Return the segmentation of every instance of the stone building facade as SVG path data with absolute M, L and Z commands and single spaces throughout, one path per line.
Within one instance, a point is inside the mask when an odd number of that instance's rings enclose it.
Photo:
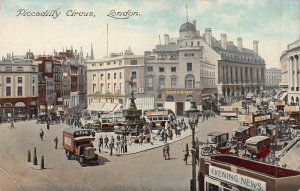
M 299 105 L 300 93 L 300 63 L 299 59 L 300 53 L 300 40 L 297 40 L 291 44 L 288 45 L 287 48 L 282 54 L 280 58 L 281 66 L 282 81 L 280 85 L 280 86 L 283 91 L 287 91 L 287 102 L 288 104 L 292 104 L 297 103 L 295 104 Z
M 279 92 L 280 88 L 279 85 L 281 82 L 281 69 L 277 68 L 268 68 L 270 69 L 266 69 L 266 91 L 271 95 L 275 92 Z
M 229 102 L 235 97 L 245 96 L 247 93 L 260 94 L 265 87 L 265 60 L 258 55 L 258 41 L 253 41 L 253 50 L 248 49 L 243 47 L 242 37 L 237 37 L 237 46 L 231 41 L 227 41 L 227 34 L 221 34 L 221 41 L 213 37 L 211 28 L 206 28 L 204 34 L 200 36 L 200 32 L 196 26 L 196 20 L 193 23 L 187 22 L 181 25 L 179 31 L 179 37 L 171 38 L 167 33 L 164 37 L 164 44 L 156 45 L 155 49 L 145 52 L 145 89 L 158 95 L 157 105 L 161 107 L 167 107 L 174 110 L 180 116 L 183 111 L 189 107 L 188 103 L 191 97 L 195 99 L 198 105 L 203 104 L 203 101 L 207 96 L 211 98 L 218 96 L 219 100 Z
M 11 117 L 17 118 L 23 116 L 37 114 L 38 84 L 38 68 L 37 63 L 34 62 L 34 56 L 32 52 L 28 51 L 25 56 L 15 56 L 12 54 L 8 54 L 7 58 L 3 58 L 0 62 L 0 117 L 1 121 L 6 120 Z
M 112 53 L 110 57 L 106 57 L 102 59 L 98 59 L 87 61 L 87 99 L 88 109 L 93 111 L 109 111 L 121 109 L 118 107 L 123 107 L 125 108 L 128 102 L 128 99 L 132 90 L 128 82 L 132 80 L 132 87 L 135 94 L 137 107 L 141 108 L 140 104 L 144 91 L 144 55 L 135 55 L 130 49 L 122 53 Z M 153 103 L 154 98 L 150 98 L 150 100 L 145 101 Z M 147 109 L 147 104 L 143 104 L 144 109 Z

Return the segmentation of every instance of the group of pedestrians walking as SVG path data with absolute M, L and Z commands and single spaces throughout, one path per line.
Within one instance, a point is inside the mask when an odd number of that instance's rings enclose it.
M 121 153 L 127 152 L 125 150 L 126 145 L 127 147 L 127 142 L 123 136 L 117 135 L 116 140 L 112 135 L 110 140 L 106 134 L 104 138 L 103 137 L 101 134 L 98 140 L 98 150 L 101 154 L 101 149 L 108 149 L 110 152 L 110 156 L 114 155 L 113 154 L 113 150 L 115 149 L 116 150 L 116 154 L 119 155 Z
M 202 121 L 204 124 L 204 121 L 209 119 L 210 118 L 215 117 L 215 112 L 211 110 L 205 110 L 207 111 L 203 111 L 202 116 Z

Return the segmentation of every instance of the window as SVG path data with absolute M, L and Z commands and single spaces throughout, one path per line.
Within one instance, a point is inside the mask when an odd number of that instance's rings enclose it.
M 147 81 L 148 88 L 149 90 L 153 90 L 153 78 L 151 77 L 149 77 Z
M 108 73 L 108 79 L 110 79 L 110 73 Z
M 95 80 L 96 76 L 96 74 L 93 74 L 93 82 Z
M 6 88 L 6 96 L 11 96 L 11 87 L 9 86 L 7 87 Z
M 5 71 L 7 72 L 11 72 L 12 71 L 12 67 L 5 67 Z
M 116 83 L 114 83 L 113 91 L 115 94 L 116 90 Z
M 187 63 L 187 71 L 192 71 L 192 63 Z
M 123 65 L 122 64 L 122 61 L 119 61 L 119 66 Z
M 11 83 L 11 77 L 6 77 L 6 83 Z
M 194 76 L 192 75 L 187 75 L 185 79 L 185 88 L 194 88 L 195 84 Z
M 116 73 L 114 73 L 114 79 L 116 79 Z
M 36 67 L 32 67 L 32 71 L 35 72 L 36 71 Z
M 132 78 L 136 78 L 137 73 L 135 72 L 137 71 L 132 71 L 131 76 Z
M 107 65 L 110 65 L 112 63 L 108 62 L 107 61 Z
M 197 46 L 200 46 L 200 41 L 197 41 Z
M 96 84 L 93 84 L 93 93 L 95 93 L 96 89 Z
M 193 41 L 191 41 L 191 46 L 193 46 Z
M 177 79 L 174 77 L 172 78 L 171 79 L 171 87 L 174 88 L 175 88 L 177 83 Z
M 18 96 L 22 96 L 22 86 L 18 86 L 17 90 L 17 94 Z
M 170 95 L 168 95 L 166 99 L 167 102 L 173 102 L 174 101 L 174 97 Z
M 101 80 L 103 80 L 104 74 L 101 74 Z
M 23 67 L 17 67 L 17 71 L 23 71 Z
M 22 83 L 22 77 L 18 77 L 18 83 Z
M 122 87 L 122 83 L 120 83 L 119 86 L 119 93 L 121 93 Z
M 131 65 L 137 65 L 137 60 L 131 60 Z
M 122 73 L 120 71 L 119 76 L 120 80 L 122 77 Z
M 164 67 L 159 67 L 159 72 L 164 72 Z
M 176 72 L 176 67 L 171 67 L 171 72 Z
M 164 88 L 165 86 L 165 78 L 159 78 L 159 88 Z
M 35 86 L 32 86 L 32 94 L 34 97 L 35 93 Z
M 107 86 L 107 92 L 110 92 L 110 83 L 108 83 Z
M 153 71 L 153 66 L 149 66 L 147 67 L 148 71 Z

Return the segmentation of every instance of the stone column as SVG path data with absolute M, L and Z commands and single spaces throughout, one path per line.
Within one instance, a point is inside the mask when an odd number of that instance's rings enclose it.
M 231 67 L 230 66 L 226 66 L 229 67 L 227 69 L 228 83 L 228 84 L 232 83 L 231 78 Z
M 297 56 L 294 56 L 294 63 L 293 61 L 294 65 L 294 82 L 295 88 L 294 86 L 295 89 L 294 90 L 296 91 L 296 87 L 299 87 L 298 82 L 298 77 L 297 73 L 298 69 L 298 60 Z
M 292 70 L 293 72 L 292 63 L 292 57 L 290 57 L 289 60 L 289 73 L 288 71 L 289 75 L 289 84 L 288 82 L 289 92 L 291 89 L 292 86 L 293 88 L 293 79 Z
M 233 84 L 237 83 L 236 80 L 236 75 L 235 66 L 230 67 L 232 68 L 232 82 Z
M 228 78 L 227 71 L 227 67 L 228 66 L 224 65 L 224 84 L 228 84 Z

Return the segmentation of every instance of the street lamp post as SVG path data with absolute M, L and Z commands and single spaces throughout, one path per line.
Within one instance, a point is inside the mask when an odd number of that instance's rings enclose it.
M 190 105 L 190 109 L 188 110 L 186 110 L 186 116 L 187 114 L 189 124 L 192 131 L 192 168 L 192 179 L 190 183 L 191 185 L 190 184 L 191 191 L 196 191 L 196 153 L 195 136 L 195 127 L 197 126 L 199 114 L 199 110 L 196 107 L 196 102 L 193 100 L 191 100 Z

